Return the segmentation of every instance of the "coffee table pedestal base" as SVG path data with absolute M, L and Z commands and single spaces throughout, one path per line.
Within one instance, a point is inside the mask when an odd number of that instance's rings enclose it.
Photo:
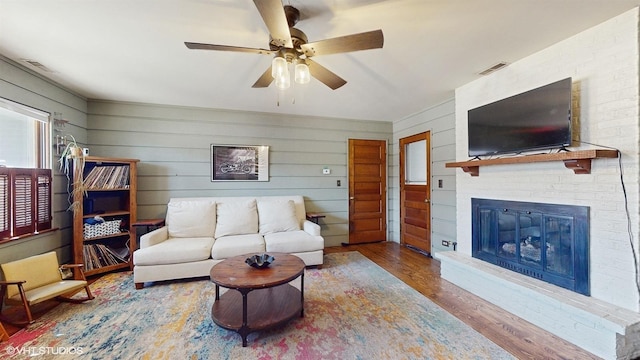
M 303 302 L 303 292 L 288 283 L 274 287 L 261 289 L 230 289 L 219 297 L 219 286 L 216 284 L 216 299 L 212 308 L 212 320 L 218 325 L 226 329 L 238 332 L 242 338 L 243 347 L 247 347 L 247 336 L 252 332 L 274 328 L 287 322 L 297 316 L 304 317 Z

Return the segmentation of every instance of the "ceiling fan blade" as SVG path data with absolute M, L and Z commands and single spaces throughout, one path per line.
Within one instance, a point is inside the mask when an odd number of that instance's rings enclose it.
M 225 51 L 244 52 L 248 53 L 269 54 L 273 54 L 274 52 L 270 50 L 257 48 L 252 48 L 232 46 L 222 45 L 209 44 L 199 43 L 185 42 L 185 45 L 190 49 L 210 50 Z
M 312 76 L 329 87 L 333 90 L 335 90 L 346 84 L 346 80 L 343 79 L 334 73 L 310 59 L 306 59 L 306 62 L 309 68 L 309 70 Z
M 270 65 L 269 67 L 252 86 L 254 88 L 263 88 L 267 87 L 272 83 L 273 79 L 271 72 L 272 72 L 272 68 Z
M 283 5 L 281 0 L 253 0 L 271 36 L 271 44 L 280 47 L 293 48 L 293 44 L 288 24 Z
M 376 30 L 372 31 L 328 39 L 301 45 L 301 47 L 307 57 L 356 51 L 379 48 L 383 48 L 384 39 L 382 30 Z

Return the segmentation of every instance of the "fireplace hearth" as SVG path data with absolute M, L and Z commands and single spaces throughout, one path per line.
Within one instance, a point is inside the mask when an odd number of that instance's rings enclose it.
M 504 268 L 586 295 L 590 295 L 589 282 L 589 208 L 584 206 L 523 202 L 472 198 L 472 256 Z

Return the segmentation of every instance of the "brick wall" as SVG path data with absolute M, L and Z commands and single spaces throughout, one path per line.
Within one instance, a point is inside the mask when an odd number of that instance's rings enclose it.
M 585 142 L 618 148 L 621 152 L 634 244 L 638 250 L 638 214 L 640 210 L 638 197 L 639 147 L 639 90 L 638 9 L 634 9 L 517 62 L 495 73 L 456 89 L 456 160 L 467 160 L 467 110 L 567 77 L 572 77 L 579 115 L 579 131 L 574 136 Z M 471 197 L 590 206 L 590 220 L 591 296 L 608 303 L 639 312 L 639 297 L 635 282 L 634 264 L 617 159 L 598 159 L 592 162 L 592 173 L 588 175 L 576 175 L 561 162 L 504 165 L 480 167 L 480 177 L 472 177 L 460 170 L 456 172 L 457 239 L 459 253 L 471 255 Z M 588 149 L 595 146 L 582 144 L 575 148 Z

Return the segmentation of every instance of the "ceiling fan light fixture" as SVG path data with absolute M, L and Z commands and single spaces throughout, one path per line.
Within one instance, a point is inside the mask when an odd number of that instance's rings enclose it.
M 287 62 L 283 57 L 275 57 L 272 61 L 272 74 L 273 78 L 277 80 L 278 78 L 284 76 L 285 74 L 288 78 L 289 74 Z
M 285 90 L 289 88 L 291 84 L 290 79 L 290 75 L 287 69 L 286 73 L 279 76 L 275 78 L 275 84 L 277 88 L 281 90 Z
M 298 63 L 295 67 L 295 82 L 298 84 L 306 84 L 310 82 L 311 75 L 310 74 L 309 67 L 304 63 Z
M 303 84 L 309 83 L 312 76 L 325 85 L 334 90 L 346 84 L 346 80 L 310 59 L 316 56 L 383 48 L 384 36 L 381 29 L 342 36 L 311 42 L 303 31 L 294 27 L 300 19 L 300 11 L 292 5 L 283 5 L 281 0 L 253 0 L 255 5 L 269 33 L 269 49 L 213 44 L 183 42 L 188 49 L 201 50 L 229 51 L 247 53 L 255 53 L 265 55 L 275 55 L 271 68 L 264 71 L 253 85 L 252 88 L 266 88 L 275 80 L 280 88 L 286 88 L 293 84 Z M 293 71 L 294 79 L 289 78 L 289 73 Z M 292 68 L 286 69 L 290 63 Z

